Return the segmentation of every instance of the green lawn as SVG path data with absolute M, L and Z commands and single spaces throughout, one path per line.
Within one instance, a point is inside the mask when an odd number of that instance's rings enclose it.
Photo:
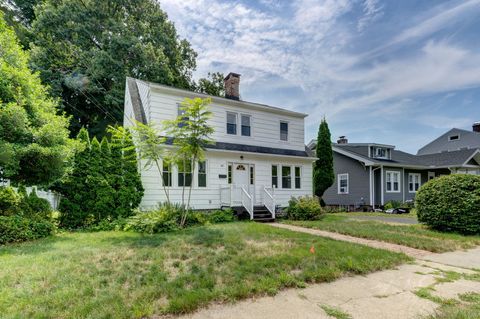
M 402 218 L 417 219 L 417 217 L 415 209 L 414 209 L 408 214 L 390 214 L 379 212 L 348 212 L 334 213 L 334 215 L 350 217 L 363 216 L 378 216 L 388 218 Z
M 347 217 L 346 215 L 332 214 L 327 214 L 322 220 L 314 221 L 283 221 L 289 224 L 340 233 L 357 237 L 373 239 L 398 244 L 434 252 L 440 252 L 453 251 L 459 249 L 471 248 L 480 245 L 480 236 L 463 236 L 458 234 L 437 232 L 429 229 L 421 225 L 407 225 L 389 224 L 382 222 L 361 220 Z
M 250 222 L 240 222 L 228 224 L 200 227 L 168 234 L 148 235 L 121 232 L 67 233 L 34 242 L 0 247 L 0 307 L 3 318 L 140 318 L 157 314 L 190 312 L 213 301 L 226 302 L 240 299 L 255 295 L 272 294 L 285 287 L 303 287 L 306 283 L 330 281 L 345 275 L 366 273 L 395 266 L 410 259 L 404 255 L 290 231 Z M 308 252 L 312 244 L 315 248 L 315 255 Z

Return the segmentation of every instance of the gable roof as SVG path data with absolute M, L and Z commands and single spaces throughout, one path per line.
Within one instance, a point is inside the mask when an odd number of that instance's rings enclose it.
M 446 151 L 453 151 L 467 149 L 476 149 L 480 148 L 480 133 L 457 128 L 453 128 L 443 134 L 418 150 L 417 155 L 421 155 L 432 154 L 438 153 Z M 449 140 L 449 136 L 458 136 L 458 139 L 454 140 Z

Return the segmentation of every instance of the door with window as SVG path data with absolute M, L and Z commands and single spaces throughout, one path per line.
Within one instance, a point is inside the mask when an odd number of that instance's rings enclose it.
M 255 203 L 255 182 L 254 184 L 255 175 L 254 164 L 236 163 L 232 164 L 228 164 L 232 166 L 231 167 L 232 172 L 231 181 L 234 187 L 233 186 L 234 191 L 232 195 L 234 196 L 234 201 L 241 201 L 241 188 L 244 187 L 249 193 L 252 197 Z

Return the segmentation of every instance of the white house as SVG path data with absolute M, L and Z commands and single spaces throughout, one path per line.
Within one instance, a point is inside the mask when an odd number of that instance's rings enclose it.
M 171 202 L 181 202 L 182 185 L 191 181 L 193 185 L 190 205 L 195 209 L 213 209 L 228 206 L 243 210 L 248 213 L 251 219 L 255 217 L 275 218 L 275 208 L 287 206 L 290 198 L 299 196 L 312 195 L 312 164 L 315 159 L 304 143 L 304 122 L 305 114 L 271 106 L 239 100 L 239 89 L 240 75 L 231 72 L 225 79 L 226 98 L 215 97 L 139 80 L 127 77 L 124 116 L 124 127 L 133 125 L 132 118 L 143 123 L 156 123 L 160 125 L 165 119 L 174 119 L 179 113 L 179 106 L 185 97 L 191 98 L 198 97 L 203 98 L 210 97 L 212 101 L 210 108 L 213 114 L 209 124 L 216 129 L 212 137 L 216 143 L 207 148 L 205 161 L 198 164 L 192 175 L 189 168 L 163 165 L 164 174 Z M 141 176 L 145 192 L 141 205 L 146 210 L 165 200 L 161 178 L 156 168 L 144 169 L 141 164 Z

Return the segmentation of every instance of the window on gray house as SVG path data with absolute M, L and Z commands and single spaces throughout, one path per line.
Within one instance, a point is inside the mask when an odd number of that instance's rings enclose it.
M 291 187 L 291 167 L 289 166 L 282 166 L 282 188 L 286 189 L 290 189 Z
M 198 187 L 206 187 L 207 180 L 206 163 L 205 161 L 199 161 L 198 164 Z
M 272 188 L 278 188 L 278 166 L 276 165 L 272 165 Z
M 237 133 L 237 114 L 235 113 L 227 113 L 227 134 L 236 135 Z
M 251 117 L 248 115 L 241 115 L 241 135 L 244 136 L 251 136 L 251 123 L 250 125 Z
M 181 161 L 177 164 L 178 170 L 178 186 L 182 187 L 183 186 L 190 186 L 192 181 L 192 166 L 191 162 L 187 161 Z
M 286 122 L 280 122 L 280 140 L 284 141 L 288 141 L 288 123 Z

